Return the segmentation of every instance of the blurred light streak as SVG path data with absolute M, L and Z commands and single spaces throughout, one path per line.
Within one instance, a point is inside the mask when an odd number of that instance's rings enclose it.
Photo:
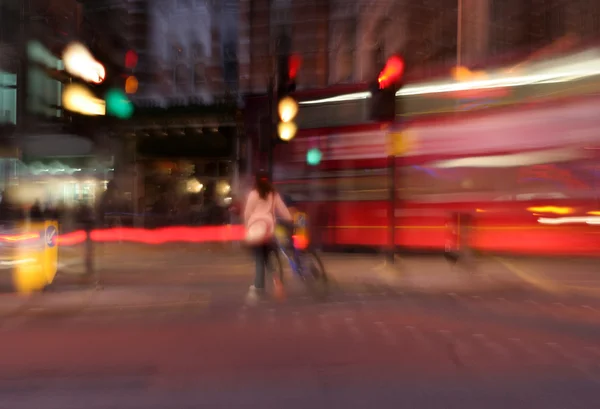
M 553 225 L 572 224 L 581 224 L 596 225 L 600 225 L 600 217 L 562 217 L 558 218 L 539 218 L 538 221 L 541 224 Z
M 453 92 L 523 86 L 537 84 L 546 84 L 566 82 L 578 79 L 600 75 L 600 50 L 595 49 L 567 57 L 538 64 L 530 69 L 528 75 L 507 75 L 506 71 L 495 74 L 496 78 L 480 79 L 469 81 L 445 81 L 408 85 L 398 91 L 395 96 L 404 96 Z M 361 92 L 314 100 L 300 102 L 299 105 L 305 105 L 365 99 L 371 96 L 370 92 Z
M 95 97 L 91 92 L 82 85 L 74 84 L 67 84 L 63 93 L 63 105 L 67 110 L 85 115 L 106 115 L 106 105 L 104 101 Z
M 104 81 L 106 74 L 104 66 L 100 63 L 96 61 L 88 49 L 82 43 L 70 43 L 65 49 L 63 56 L 63 60 L 65 68 L 69 73 L 84 80 L 98 84 Z
M 364 99 L 370 98 L 371 94 L 370 92 L 361 92 L 357 93 L 354 93 L 342 95 L 334 97 L 320 99 L 316 100 L 304 101 L 300 101 L 298 105 L 305 105 L 326 103 L 333 102 L 339 102 L 355 100 Z
M 76 245 L 82 243 L 86 240 L 87 235 L 85 231 L 81 230 L 73 232 L 69 233 L 61 234 L 57 237 L 57 244 L 60 246 L 69 246 Z
M 550 150 L 526 153 L 522 153 L 506 155 L 486 156 L 472 157 L 435 162 L 434 166 L 438 168 L 452 168 L 469 167 L 476 168 L 480 167 L 487 168 L 499 168 L 525 166 L 530 166 L 552 162 L 567 161 L 584 157 L 586 156 L 575 150 L 554 149 Z
M 573 213 L 573 209 L 568 207 L 548 206 L 542 206 L 538 207 L 531 207 L 527 208 L 528 211 L 536 213 L 551 213 L 561 215 L 565 215 Z
M 39 260 L 32 258 L 25 258 L 21 259 L 9 260 L 4 260 L 0 261 L 0 265 L 7 266 L 12 266 L 22 264 L 31 263 L 35 263 Z
M 0 235 L 0 241 L 11 242 L 19 242 L 38 239 L 40 238 L 40 234 L 38 233 L 25 233 L 27 234 L 11 235 Z
M 182 227 L 171 227 L 158 229 L 126 228 L 95 229 L 91 233 L 91 240 L 98 242 L 114 242 L 119 241 L 149 244 L 161 244 L 173 242 L 189 242 L 194 243 L 239 241 L 244 238 L 244 225 L 226 225 L 224 226 Z M 58 245 L 69 246 L 79 244 L 84 242 L 87 236 L 84 231 L 81 230 L 59 235 L 57 241 Z

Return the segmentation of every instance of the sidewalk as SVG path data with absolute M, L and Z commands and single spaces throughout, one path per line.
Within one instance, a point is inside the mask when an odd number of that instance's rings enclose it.
M 89 286 L 78 286 L 58 279 L 56 290 L 27 296 L 12 294 L 0 294 L 0 320 L 18 316 L 76 314 L 95 312 L 120 312 L 126 310 L 161 310 L 175 308 L 208 308 L 214 300 L 242 299 L 253 277 L 252 260 L 248 256 L 244 265 L 229 264 L 220 266 L 217 272 L 198 272 L 197 276 L 190 276 L 187 269 L 167 269 L 163 267 L 151 272 L 145 267 L 137 265 L 135 276 L 122 277 L 121 282 L 106 276 L 101 289 L 94 289 Z M 324 254 L 322 259 L 334 288 L 344 292 L 361 292 L 370 286 L 383 289 L 390 287 L 398 291 L 415 292 L 429 294 L 479 294 L 522 287 L 527 284 L 498 263 L 482 265 L 479 273 L 475 275 L 457 269 L 452 270 L 442 257 L 411 257 L 399 260 L 393 265 L 386 264 L 383 256 Z M 216 287 L 204 281 L 203 275 L 211 277 L 221 284 Z M 292 292 L 296 292 L 299 283 L 292 281 L 287 284 Z M 130 272 L 114 271 L 115 276 L 127 276 Z M 149 280 L 150 274 L 160 274 L 159 280 Z M 220 261 L 227 260 L 223 256 Z
M 211 299 L 209 291 L 177 286 L 167 287 L 138 286 L 134 288 L 118 287 L 98 289 L 84 288 L 42 293 L 26 296 L 14 294 L 0 294 L 0 319 L 28 315 L 45 315 L 74 314 L 88 312 L 115 311 L 121 311 L 129 309 L 159 309 L 193 307 L 203 308 L 209 305 Z
M 465 271 L 458 267 L 451 267 L 442 256 L 408 256 L 396 259 L 396 263 L 389 265 L 383 255 L 324 253 L 320 256 L 332 281 L 346 288 L 369 285 L 376 286 L 390 286 L 403 291 L 411 291 L 435 293 L 460 293 L 490 291 L 526 286 L 527 282 L 504 264 L 491 258 L 479 263 L 476 273 Z M 129 247 L 123 248 L 112 246 L 103 253 L 98 253 L 96 260 L 96 267 L 102 283 L 108 286 L 113 285 L 152 284 L 169 286 L 173 284 L 178 285 L 246 285 L 252 281 L 254 268 L 252 259 L 248 252 L 219 247 L 215 249 L 186 246 L 166 248 L 162 247 L 154 249 Z M 83 271 L 72 270 L 65 271 L 56 279 L 59 282 L 80 276 Z M 293 273 L 286 267 L 288 278 Z
M 0 294 L 0 319 L 20 315 L 69 313 L 74 314 L 93 311 L 119 311 L 127 309 L 158 309 L 194 307 L 207 307 L 217 298 L 229 299 L 233 294 L 241 299 L 253 278 L 253 259 L 245 252 L 220 250 L 199 252 L 184 246 L 159 251 L 140 248 L 120 248 L 112 246 L 112 256 L 103 259 L 103 268 L 99 275 L 103 289 L 93 289 L 80 283 L 81 273 L 60 273 L 55 282 L 55 290 L 29 296 L 22 296 L 14 294 Z M 408 256 L 396 259 L 394 264 L 387 263 L 384 255 L 344 254 L 324 253 L 321 257 L 333 285 L 343 292 L 363 292 L 367 287 L 392 288 L 397 291 L 430 294 L 467 294 L 478 295 L 483 293 L 533 287 L 531 283 L 516 274 L 503 263 L 491 258 L 480 263 L 475 274 L 450 266 L 442 256 Z M 290 290 L 297 286 L 286 267 Z
M 110 243 L 94 243 L 93 250 L 93 256 L 94 266 L 100 270 L 111 270 L 115 268 L 135 268 L 140 265 L 165 268 L 165 265 L 170 264 L 172 268 L 174 262 L 186 265 L 207 266 L 235 260 L 237 264 L 248 262 L 248 253 L 235 244 L 229 243 L 201 244 L 185 243 L 170 243 L 157 246 L 132 243 L 124 243 L 112 242 Z M 85 244 L 59 247 L 59 273 L 70 275 L 80 275 L 85 273 L 85 262 L 86 250 Z
M 327 272 L 335 281 L 344 285 L 386 285 L 401 291 L 414 292 L 422 292 L 434 294 L 441 293 L 472 293 L 521 288 L 527 285 L 525 282 L 502 264 L 490 259 L 479 263 L 474 273 L 452 266 L 441 256 L 414 256 L 396 257 L 394 264 L 388 262 L 383 255 L 346 255 L 324 254 L 323 259 Z

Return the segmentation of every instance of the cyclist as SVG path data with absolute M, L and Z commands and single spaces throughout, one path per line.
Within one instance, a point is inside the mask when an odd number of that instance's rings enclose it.
M 292 222 L 292 216 L 286 205 L 279 194 L 275 190 L 269 179 L 268 174 L 264 172 L 259 172 L 256 176 L 254 187 L 248 196 L 244 212 L 244 220 L 247 231 L 247 236 L 252 231 L 252 227 L 256 225 L 262 225 L 258 234 L 263 236 L 253 240 L 251 246 L 254 252 L 256 264 L 256 271 L 254 284 L 250 287 L 247 299 L 248 303 L 256 303 L 259 297 L 264 294 L 266 265 L 269 253 L 275 249 L 273 237 L 275 231 L 276 215 L 287 222 Z

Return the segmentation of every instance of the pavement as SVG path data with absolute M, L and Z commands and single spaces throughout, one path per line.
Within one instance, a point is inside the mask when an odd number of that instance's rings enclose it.
M 553 258 L 522 257 L 518 258 L 503 257 L 495 259 L 510 270 L 521 280 L 541 290 L 554 293 L 586 295 L 592 297 L 600 297 L 600 258 L 577 258 L 573 257 Z
M 212 304 L 239 304 L 253 278 L 253 262 L 248 252 L 232 243 L 222 243 L 211 245 L 185 244 L 171 244 L 156 246 L 125 243 L 102 243 L 94 248 L 95 275 L 91 276 L 85 274 L 83 259 L 84 246 L 62 247 L 59 256 L 59 272 L 51 291 L 30 296 L 0 293 L 0 317 L 26 312 L 71 311 L 166 308 L 190 305 L 205 306 Z M 321 256 L 335 292 L 356 294 L 391 291 L 416 294 L 491 297 L 502 293 L 535 290 L 563 297 L 584 297 L 580 304 L 589 305 L 588 299 L 600 298 L 600 275 L 595 274 L 596 260 L 488 257 L 478 262 L 474 272 L 451 266 L 440 256 L 404 256 L 391 263 L 381 254 L 325 254 Z M 286 283 L 290 297 L 302 298 L 307 292 L 297 280 L 288 279 Z
M 187 244 L 151 246 L 132 244 L 102 243 L 95 248 L 94 263 L 100 274 L 108 280 L 117 275 L 124 276 L 136 271 L 149 276 L 162 271 L 172 278 L 184 272 L 199 276 L 218 275 L 223 278 L 234 276 L 251 277 L 253 269 L 253 260 L 247 251 L 230 243 L 209 246 Z M 486 260 L 480 263 L 474 275 L 459 268 L 451 268 L 441 256 L 433 257 L 429 256 L 396 258 L 395 263 L 388 263 L 383 255 L 320 253 L 328 273 L 338 281 L 347 283 L 358 282 L 386 283 L 390 285 L 399 285 L 432 290 L 435 285 L 442 291 L 462 286 L 487 285 L 486 281 L 494 281 L 493 286 L 499 283 L 513 284 L 521 280 L 511 274 L 506 274 L 506 267 L 493 260 Z M 84 249 L 81 245 L 62 249 L 59 258 L 59 270 L 66 276 L 76 276 L 84 274 Z M 486 275 L 485 281 L 475 279 Z
M 106 289 L 88 286 L 77 288 L 69 288 L 60 290 L 29 295 L 5 294 L 0 295 L 0 319 L 5 319 L 22 316 L 41 316 L 66 314 L 109 313 L 122 312 L 128 310 L 161 310 L 188 307 L 199 307 L 206 306 L 210 300 L 210 293 L 202 289 L 184 288 L 175 286 L 169 287 L 146 286 L 141 285 L 136 287 L 114 287 Z

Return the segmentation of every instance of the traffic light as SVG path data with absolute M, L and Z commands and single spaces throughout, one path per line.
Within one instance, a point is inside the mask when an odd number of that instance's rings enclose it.
M 300 58 L 296 54 L 282 59 L 281 60 L 278 68 L 279 72 L 277 95 L 277 108 L 279 119 L 279 123 L 277 127 L 278 136 L 280 140 L 287 142 L 294 138 L 297 132 L 297 126 L 294 120 L 298 112 L 298 103 L 290 94 L 295 91 L 296 85 L 296 78 L 301 62 Z
M 137 92 L 139 84 L 137 78 L 134 76 L 130 76 L 126 79 L 125 84 L 125 92 L 128 94 L 133 94 Z
M 371 119 L 378 121 L 394 121 L 396 113 L 396 92 L 400 89 L 405 67 L 404 61 L 400 56 L 394 55 L 388 59 L 385 65 L 379 74 L 377 80 L 373 82 L 370 88 L 371 94 Z
M 280 58 L 279 67 L 278 90 L 278 96 L 283 97 L 294 92 L 295 92 L 297 75 L 301 65 L 301 57 L 296 54 L 294 54 Z
M 132 50 L 128 50 L 125 56 L 125 68 L 126 72 L 125 89 L 126 94 L 133 94 L 137 92 L 139 86 L 139 82 L 137 78 L 133 74 L 138 62 L 138 56 L 136 52 Z
M 108 91 L 105 98 L 106 106 L 106 113 L 121 119 L 127 119 L 131 117 L 133 113 L 134 109 L 132 102 L 128 98 L 124 92 L 117 88 L 113 88 Z
M 129 50 L 125 55 L 125 67 L 129 69 L 134 69 L 136 66 L 138 61 L 138 57 L 134 50 Z
M 321 162 L 322 158 L 322 152 L 317 148 L 312 148 L 307 151 L 306 159 L 308 164 L 312 166 L 316 166 L 317 165 Z

